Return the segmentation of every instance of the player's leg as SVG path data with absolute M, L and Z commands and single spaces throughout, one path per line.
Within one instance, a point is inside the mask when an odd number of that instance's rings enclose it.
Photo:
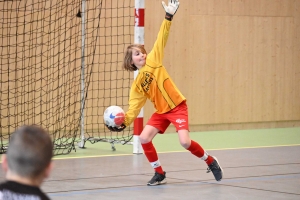
M 208 166 L 208 172 L 212 171 L 214 175 L 216 180 L 219 181 L 222 179 L 223 175 L 223 171 L 218 162 L 216 158 L 208 154 L 203 148 L 200 144 L 195 141 L 191 140 L 189 133 L 188 114 L 188 110 L 187 106 L 185 102 L 184 102 L 178 106 L 174 109 L 172 111 L 168 117 L 172 124 L 173 123 L 177 130 L 180 143 L 185 149 L 189 150 L 192 154 L 205 161 Z
M 178 130 L 181 128 L 177 127 L 177 130 L 180 143 L 184 148 L 188 150 L 194 155 L 203 160 L 209 165 L 214 161 L 214 158 L 207 153 L 200 144 L 195 141 L 191 140 L 189 135 L 189 131 L 184 129 Z
M 166 174 L 163 170 L 158 158 L 158 156 L 155 148 L 152 142 L 153 139 L 158 132 L 163 133 L 168 126 L 170 122 L 166 121 L 160 117 L 162 116 L 154 113 L 144 128 L 140 136 L 139 136 L 145 155 L 153 168 L 154 168 L 155 172 L 154 176 L 153 177 L 147 184 L 152 186 L 153 185 L 157 185 L 166 183 L 166 178 L 165 174 Z
M 151 165 L 154 169 L 156 173 L 157 172 L 161 174 L 164 174 L 164 172 L 160 164 L 156 150 L 152 142 L 152 140 L 159 131 L 158 129 L 152 126 L 148 125 L 146 125 L 143 130 L 140 136 L 139 136 L 144 153 Z
M 189 150 L 192 154 L 205 161 L 208 166 L 208 172 L 212 172 L 216 180 L 220 182 L 223 177 L 223 171 L 221 167 L 218 162 L 217 158 L 208 154 L 202 147 L 200 144 L 195 141 L 191 140 L 189 136 L 189 131 L 187 130 L 178 130 L 178 134 L 180 142 L 180 143 L 185 149 Z

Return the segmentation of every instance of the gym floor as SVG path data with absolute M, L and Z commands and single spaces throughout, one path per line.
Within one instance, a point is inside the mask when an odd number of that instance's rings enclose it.
M 153 140 L 159 155 L 160 162 L 167 173 L 167 184 L 158 186 L 147 186 L 146 184 L 152 177 L 154 173 L 152 168 L 143 154 L 132 154 L 132 145 L 115 144 L 116 151 L 112 151 L 109 143 L 86 144 L 87 149 L 79 149 L 67 155 L 54 157 L 54 169 L 50 178 L 46 180 L 42 186 L 42 190 L 48 194 L 50 198 L 55 200 L 72 199 L 119 199 L 126 200 L 141 199 L 146 200 L 151 199 L 218 199 L 222 200 L 243 199 L 255 200 L 264 199 L 300 199 L 300 127 L 288 128 L 228 131 L 194 132 L 190 133 L 192 139 L 200 143 L 206 150 L 210 154 L 217 157 L 224 171 L 223 180 L 219 182 L 215 181 L 212 173 L 206 173 L 206 164 L 202 161 L 183 149 L 179 144 L 176 133 L 159 135 Z M 4 180 L 4 173 L 0 171 L 0 180 Z

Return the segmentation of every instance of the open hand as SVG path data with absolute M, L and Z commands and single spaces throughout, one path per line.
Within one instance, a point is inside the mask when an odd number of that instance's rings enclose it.
M 179 1 L 177 0 L 169 0 L 168 5 L 168 6 L 166 5 L 164 1 L 162 1 L 162 5 L 165 10 L 166 14 L 167 12 L 168 14 L 173 16 L 176 12 L 179 7 Z

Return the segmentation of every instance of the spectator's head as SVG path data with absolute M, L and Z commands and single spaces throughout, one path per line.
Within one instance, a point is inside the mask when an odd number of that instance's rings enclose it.
M 3 156 L 3 169 L 9 173 L 19 176 L 23 178 L 34 179 L 43 179 L 49 175 L 51 167 L 51 161 L 53 154 L 53 144 L 49 135 L 44 129 L 36 125 L 25 125 L 16 130 L 12 135 L 10 139 L 7 154 Z

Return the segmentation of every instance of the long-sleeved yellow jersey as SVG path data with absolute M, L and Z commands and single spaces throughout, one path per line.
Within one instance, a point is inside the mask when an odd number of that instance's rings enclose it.
M 125 115 L 125 119 L 124 124 L 128 127 L 138 115 L 141 109 L 145 104 L 147 99 L 150 99 L 156 109 L 156 113 L 160 114 L 165 113 L 176 107 L 178 105 L 185 100 L 185 98 L 178 89 L 170 77 L 162 63 L 164 55 L 164 48 L 168 39 L 171 21 L 164 19 L 159 32 L 155 43 L 151 52 L 147 55 L 146 62 L 145 66 L 140 69 L 138 74 L 131 87 L 129 103 L 129 108 Z

